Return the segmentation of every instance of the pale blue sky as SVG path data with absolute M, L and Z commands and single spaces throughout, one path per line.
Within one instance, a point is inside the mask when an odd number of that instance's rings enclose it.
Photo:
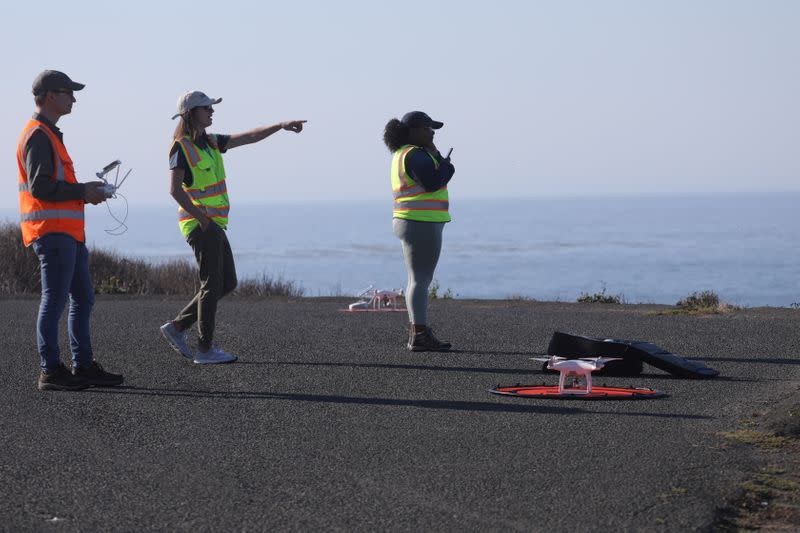
M 233 202 L 363 199 L 389 200 L 389 156 L 380 139 L 387 119 L 420 108 L 446 124 L 436 137 L 441 149 L 452 147 L 457 173 L 451 188 L 451 197 L 620 194 L 800 190 L 800 2 L 792 0 L 470 1 L 419 1 L 169 2 L 38 2 L 5 5 L 0 34 L 3 72 L 1 145 L 6 147 L 2 165 L 8 175 L 16 174 L 14 148 L 23 124 L 33 110 L 30 82 L 42 68 L 55 68 L 86 84 L 72 113 L 60 122 L 81 181 L 115 157 L 135 169 L 123 192 L 136 204 L 169 204 L 167 154 L 174 122 L 170 120 L 179 93 L 195 88 L 225 99 L 217 108 L 213 132 L 237 132 L 287 119 L 309 119 L 308 130 L 299 135 L 284 131 L 259 144 L 232 150 L 225 159 Z M 0 208 L 16 207 L 16 187 L 9 184 Z

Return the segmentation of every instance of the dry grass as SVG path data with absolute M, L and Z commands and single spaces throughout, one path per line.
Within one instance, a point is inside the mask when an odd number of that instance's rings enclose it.
M 243 296 L 276 296 L 301 297 L 304 291 L 296 282 L 289 280 L 285 280 L 281 277 L 273 278 L 265 273 L 260 276 L 255 278 L 248 278 L 240 281 L 234 293 Z
M 199 285 L 196 265 L 187 260 L 179 260 L 158 264 L 152 264 L 140 259 L 131 259 L 116 253 L 92 248 L 89 255 L 89 263 L 96 294 L 162 295 L 190 295 L 197 292 Z M 3 260 L 0 264 L 0 295 L 37 294 L 41 291 L 39 261 L 32 249 L 23 246 L 18 225 L 9 223 L 0 223 L 0 256 Z M 235 294 L 245 295 L 301 297 L 304 290 L 295 282 L 263 275 L 241 280 Z
M 677 302 L 675 308 L 665 311 L 660 311 L 652 314 L 659 315 L 708 315 L 729 313 L 741 309 L 737 306 L 721 302 L 718 295 L 712 291 L 707 290 L 699 292 L 693 292 L 685 298 Z
M 745 429 L 741 429 L 730 432 L 724 432 L 719 434 L 727 439 L 764 448 L 780 448 L 785 446 L 791 442 L 789 438 L 778 435 L 772 432 L 768 432 Z

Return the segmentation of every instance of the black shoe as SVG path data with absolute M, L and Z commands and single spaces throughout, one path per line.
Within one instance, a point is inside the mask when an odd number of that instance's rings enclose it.
M 438 340 L 435 336 L 431 328 L 427 327 L 423 332 L 415 333 L 411 332 L 407 347 L 409 351 L 448 351 L 451 347 L 451 343 Z
M 84 379 L 89 385 L 103 387 L 107 387 L 119 385 L 123 383 L 124 379 L 122 375 L 110 373 L 103 370 L 100 364 L 93 360 L 91 366 L 84 368 L 73 368 L 73 375 Z
M 82 377 L 77 376 L 73 376 L 65 366 L 61 364 L 54 370 L 47 372 L 42 371 L 38 379 L 38 390 L 51 390 L 74 391 L 82 390 L 88 388 L 90 385 L 88 381 Z

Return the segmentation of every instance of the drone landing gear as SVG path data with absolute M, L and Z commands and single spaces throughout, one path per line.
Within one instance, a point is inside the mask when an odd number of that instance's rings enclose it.
M 592 382 L 591 373 L 580 375 L 576 373 L 568 372 L 562 372 L 559 377 L 558 392 L 563 395 L 589 395 L 592 391 Z

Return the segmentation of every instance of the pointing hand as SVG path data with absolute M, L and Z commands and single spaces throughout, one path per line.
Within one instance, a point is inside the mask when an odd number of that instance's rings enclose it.
M 307 120 L 296 120 L 292 121 L 287 121 L 280 124 L 281 128 L 285 130 L 293 131 L 297 134 L 303 130 L 303 124 L 307 122 Z

